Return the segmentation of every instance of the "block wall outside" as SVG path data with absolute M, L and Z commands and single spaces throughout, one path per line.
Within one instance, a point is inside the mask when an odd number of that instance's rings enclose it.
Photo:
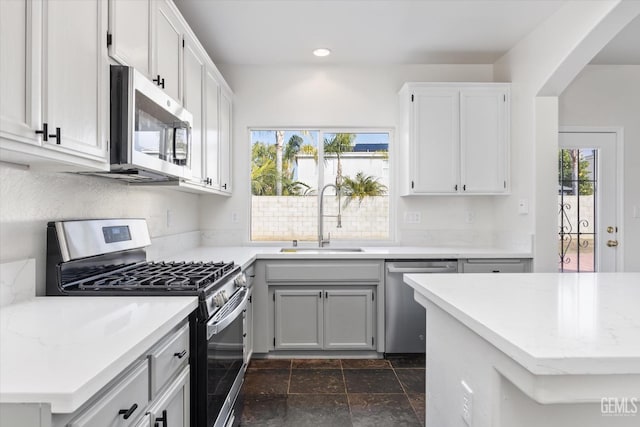
M 253 241 L 287 241 L 292 240 L 307 241 L 315 241 L 318 237 L 318 198 L 314 196 L 252 196 L 251 237 Z M 337 228 L 337 219 L 334 215 L 338 213 L 338 199 L 333 196 L 324 196 L 324 227 L 325 239 L 331 232 L 331 240 L 383 240 L 389 238 L 389 202 L 387 196 L 371 197 L 365 197 L 361 202 L 357 199 L 353 199 L 345 207 L 345 199 L 342 197 L 340 206 L 342 215 L 341 228 Z

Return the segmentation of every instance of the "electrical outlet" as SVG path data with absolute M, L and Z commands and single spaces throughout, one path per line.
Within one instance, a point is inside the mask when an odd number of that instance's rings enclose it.
M 465 220 L 466 222 L 467 223 L 471 224 L 475 222 L 476 215 L 474 211 L 466 211 L 466 216 Z
M 527 215 L 529 212 L 529 203 L 528 199 L 524 198 L 525 199 L 520 199 L 518 203 L 518 213 L 521 215 Z
M 404 222 L 410 224 L 417 224 L 421 223 L 421 213 L 419 212 L 405 212 L 404 217 Z
M 173 215 L 171 210 L 169 209 L 167 209 L 166 214 L 166 227 L 169 228 L 172 226 L 172 217 Z
M 467 426 L 472 426 L 473 404 L 473 392 L 469 386 L 467 385 L 465 381 L 461 381 L 462 391 L 462 417 L 465 422 Z
M 232 222 L 234 223 L 238 223 L 239 221 L 239 216 L 238 212 L 232 212 L 231 217 Z

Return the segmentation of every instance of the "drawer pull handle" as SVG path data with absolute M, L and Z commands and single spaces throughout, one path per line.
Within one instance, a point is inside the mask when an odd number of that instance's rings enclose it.
M 168 411 L 164 410 L 162 412 L 162 417 L 157 418 L 154 424 L 154 427 L 158 427 L 161 425 L 158 423 L 162 422 L 163 427 L 167 427 L 167 412 Z
M 123 415 L 123 419 L 125 419 L 125 420 L 129 419 L 138 407 L 139 406 L 135 403 L 128 409 L 123 409 L 119 410 L 118 414 L 121 415 Z
M 177 353 L 179 352 L 174 353 L 174 356 L 177 357 L 179 358 L 177 359 L 181 359 L 186 355 L 187 351 L 186 350 L 182 350 L 184 351 Z

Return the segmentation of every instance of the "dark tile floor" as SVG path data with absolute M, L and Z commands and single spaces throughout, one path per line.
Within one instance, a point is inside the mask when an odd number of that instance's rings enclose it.
M 240 426 L 283 426 L 370 427 L 423 426 L 425 417 L 425 363 L 423 357 L 394 357 L 387 360 L 335 359 L 255 359 L 250 363 L 243 386 L 244 406 L 240 422 Z

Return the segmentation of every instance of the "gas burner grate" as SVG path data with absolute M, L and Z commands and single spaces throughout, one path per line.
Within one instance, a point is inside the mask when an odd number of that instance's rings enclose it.
M 76 283 L 79 289 L 88 290 L 110 289 L 161 290 L 197 290 L 223 279 L 234 269 L 234 263 L 210 262 L 206 263 L 198 262 L 150 262 L 138 264 L 130 268 L 87 278 Z

